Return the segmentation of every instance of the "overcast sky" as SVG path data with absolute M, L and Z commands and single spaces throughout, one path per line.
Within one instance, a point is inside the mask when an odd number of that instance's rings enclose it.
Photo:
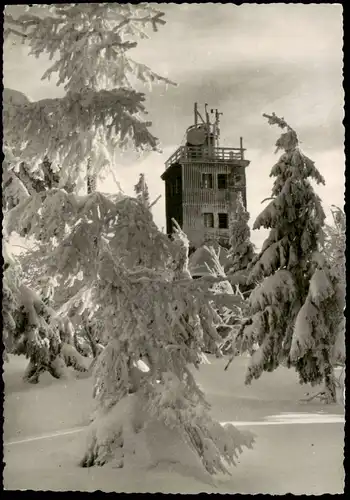
M 159 227 L 165 226 L 164 186 L 160 178 L 166 160 L 181 143 L 186 129 L 193 121 L 193 104 L 196 100 L 203 107 L 205 102 L 224 113 L 221 119 L 221 141 L 223 146 L 238 147 L 240 135 L 247 149 L 246 156 L 251 162 L 247 170 L 247 194 L 251 225 L 263 207 L 261 201 L 270 195 L 273 181 L 269 176 L 271 168 L 278 158 L 274 153 L 274 145 L 280 130 L 268 125 L 262 114 L 274 112 L 283 117 L 297 130 L 304 150 L 315 162 L 326 181 L 326 187 L 317 188 L 328 214 L 331 204 L 344 206 L 344 151 L 342 67 L 342 6 L 338 4 L 241 4 L 204 4 L 167 4 L 159 6 L 166 14 L 167 24 L 134 49 L 132 57 L 178 83 L 178 88 L 156 85 L 148 96 L 148 111 L 153 124 L 152 132 L 161 140 L 163 155 L 153 153 L 140 160 L 122 161 L 115 172 L 125 192 L 131 194 L 140 172 L 146 173 L 152 199 L 163 193 L 162 198 L 153 209 L 154 218 Z M 28 57 L 24 46 L 6 43 L 4 51 L 4 86 L 24 92 L 32 100 L 63 95 L 62 89 L 56 87 L 54 82 L 40 81 L 41 76 L 47 67 L 47 59 Z M 252 231 L 252 240 L 259 248 L 266 235 L 266 231 Z M 105 191 L 113 191 L 113 184 L 109 178 L 99 187 Z

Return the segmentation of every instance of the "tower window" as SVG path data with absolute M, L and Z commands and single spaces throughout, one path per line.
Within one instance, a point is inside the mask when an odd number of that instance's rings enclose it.
M 227 174 L 218 174 L 218 189 L 227 189 Z
M 218 216 L 218 220 L 219 226 L 217 226 L 221 229 L 227 229 L 228 227 L 228 214 L 226 213 L 219 213 Z
M 204 222 L 204 226 L 207 228 L 213 228 L 214 226 L 214 214 L 212 213 L 204 213 L 203 216 Z
M 213 175 L 209 173 L 203 173 L 202 176 L 202 187 L 205 189 L 212 189 L 213 187 Z

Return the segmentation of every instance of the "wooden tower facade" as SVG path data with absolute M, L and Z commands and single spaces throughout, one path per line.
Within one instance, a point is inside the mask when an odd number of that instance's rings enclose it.
M 235 211 L 237 193 L 241 192 L 243 201 L 246 207 L 246 179 L 245 168 L 251 163 L 244 158 L 243 141 L 241 137 L 239 148 L 228 148 L 220 147 L 219 140 L 219 120 L 221 113 L 216 109 L 210 111 L 215 120 L 211 121 L 205 104 L 205 119 L 201 115 L 195 102 L 194 109 L 194 124 L 187 129 L 185 145 L 180 146 L 170 158 L 165 163 L 166 170 L 161 177 L 165 182 L 166 222 L 166 231 L 169 236 L 172 232 L 172 219 L 175 219 L 187 235 L 193 248 L 197 248 L 206 242 L 215 240 L 223 246 L 228 246 L 230 214 Z

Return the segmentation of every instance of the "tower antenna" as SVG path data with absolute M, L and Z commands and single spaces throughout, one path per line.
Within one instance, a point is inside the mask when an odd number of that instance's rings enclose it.
M 206 120 L 207 138 L 207 145 L 209 154 L 209 156 L 212 148 L 210 124 L 210 120 L 208 110 L 208 105 L 209 104 L 205 103 L 205 112 Z
M 209 132 L 209 127 L 210 123 L 209 114 L 207 108 L 208 108 L 208 104 L 206 102 L 205 104 L 205 108 L 206 122 L 208 129 L 208 134 Z
M 217 126 L 218 125 L 220 121 L 220 115 L 223 115 L 223 112 L 219 112 L 217 108 L 215 111 L 215 117 Z
M 217 146 L 218 148 L 219 144 L 220 130 L 219 126 L 220 120 L 220 115 L 223 115 L 223 112 L 219 112 L 217 108 L 215 111 L 215 135 Z
M 219 147 L 219 141 L 220 131 L 219 127 L 220 119 L 220 115 L 223 115 L 223 113 L 218 111 L 218 109 L 211 109 L 211 114 L 214 114 L 215 112 L 215 121 L 213 125 L 214 131 L 214 138 L 216 147 Z

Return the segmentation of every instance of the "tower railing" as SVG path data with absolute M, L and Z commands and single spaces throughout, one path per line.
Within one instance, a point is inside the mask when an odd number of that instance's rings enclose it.
M 202 162 L 207 160 L 221 162 L 227 162 L 237 160 L 244 160 L 244 148 L 211 147 L 195 146 L 181 146 L 168 159 L 165 164 L 166 168 L 170 167 L 172 164 L 182 162 Z

